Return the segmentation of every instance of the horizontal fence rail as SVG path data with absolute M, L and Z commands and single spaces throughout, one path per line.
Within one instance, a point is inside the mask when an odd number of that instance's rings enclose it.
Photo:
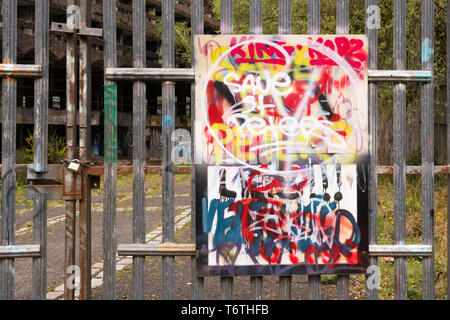
M 105 72 L 105 76 L 107 80 L 115 81 L 126 80 L 146 80 L 159 81 L 163 80 L 168 81 L 194 81 L 195 79 L 194 70 L 189 68 L 181 69 L 183 68 L 107 68 Z M 368 70 L 368 78 L 369 82 L 430 82 L 432 78 L 432 72 L 419 70 L 418 71 L 406 70 Z

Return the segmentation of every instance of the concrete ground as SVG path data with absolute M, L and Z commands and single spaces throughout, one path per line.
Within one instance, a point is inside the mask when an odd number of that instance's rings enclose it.
M 64 277 L 64 202 L 48 202 L 48 228 L 47 299 L 61 299 Z M 102 243 L 103 201 L 102 190 L 95 190 L 92 197 L 92 286 L 92 299 L 102 299 L 103 294 L 102 281 Z M 176 243 L 190 243 L 190 176 L 177 175 L 175 187 L 176 225 Z M 161 241 L 161 199 L 161 178 L 157 176 L 148 176 L 146 182 L 146 227 L 148 240 Z M 132 186 L 129 177 L 118 184 L 117 219 L 116 227 L 117 243 L 132 243 Z M 175 261 L 175 299 L 191 299 L 191 257 L 177 257 Z M 160 257 L 147 257 L 146 262 L 146 299 L 162 299 L 162 262 Z M 15 299 L 31 299 L 31 289 L 32 263 L 31 259 L 17 259 L 15 265 Z M 117 257 L 117 299 L 131 299 L 131 257 Z M 16 244 L 22 244 L 32 243 L 31 211 L 29 205 L 18 205 L 16 221 Z M 234 284 L 234 299 L 250 299 L 250 284 L 249 277 L 235 277 Z M 307 276 L 294 276 L 292 282 L 292 299 L 307 299 Z M 219 277 L 206 277 L 205 282 L 204 299 L 221 299 Z M 263 289 L 265 299 L 278 299 L 278 276 L 266 276 Z M 321 293 L 322 299 L 336 299 L 336 285 L 333 277 L 325 277 L 322 281 Z M 359 298 L 358 293 L 352 292 L 352 298 Z M 79 239 L 79 233 L 75 236 Z

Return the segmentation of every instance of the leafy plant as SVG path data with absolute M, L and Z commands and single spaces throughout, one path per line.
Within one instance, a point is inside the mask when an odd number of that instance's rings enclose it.
M 174 27 L 175 35 L 174 39 L 175 53 L 176 62 L 178 66 L 188 67 L 191 63 L 191 29 L 186 21 L 176 21 Z M 162 21 L 160 16 L 154 23 L 155 32 L 159 40 L 162 38 Z
M 65 137 L 58 135 L 56 131 L 53 131 L 48 138 L 48 162 L 51 164 L 59 164 L 61 160 L 65 158 L 66 154 L 66 144 Z M 26 142 L 24 159 L 25 163 L 33 163 L 34 155 L 34 137 L 32 133 L 29 133 L 28 137 L 25 138 Z

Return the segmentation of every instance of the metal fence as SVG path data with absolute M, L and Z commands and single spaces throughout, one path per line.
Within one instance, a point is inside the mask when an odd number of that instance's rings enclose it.
M 145 161 L 146 81 L 162 81 L 163 119 L 175 119 L 175 82 L 195 80 L 193 69 L 175 69 L 174 26 L 174 1 L 162 1 L 162 69 L 146 68 L 146 0 L 133 0 L 133 68 L 117 68 L 116 39 L 116 0 L 103 0 L 105 150 L 103 167 L 94 167 L 89 164 L 90 126 L 90 37 L 102 35 L 102 30 L 90 28 L 90 1 L 67 0 L 67 6 L 80 4 L 80 28 L 70 27 L 71 15 L 67 15 L 67 24 L 52 24 L 52 31 L 68 32 L 74 41 L 67 41 L 67 163 L 63 166 L 48 166 L 47 159 L 48 126 L 47 121 L 48 106 L 49 34 L 49 0 L 35 1 L 35 65 L 16 65 L 17 1 L 4 0 L 2 4 L 3 22 L 3 61 L 0 67 L 2 82 L 2 156 L 0 276 L 0 299 L 14 299 L 14 261 L 18 258 L 33 257 L 33 299 L 46 299 L 46 242 L 47 200 L 62 199 L 66 201 L 65 268 L 71 266 L 75 260 L 75 206 L 79 200 L 81 289 L 79 299 L 91 299 L 91 274 L 90 229 L 91 188 L 95 182 L 94 176 L 104 175 L 104 213 L 103 230 L 104 274 L 103 295 L 105 299 L 116 299 L 116 255 L 133 256 L 133 299 L 145 299 L 145 256 L 162 256 L 163 299 L 173 299 L 175 295 L 174 258 L 181 255 L 191 256 L 192 299 L 204 299 L 204 279 L 196 275 L 195 220 L 195 164 L 191 168 L 191 244 L 175 244 L 174 209 L 174 174 L 181 171 L 171 161 L 172 148 L 171 137 L 174 130 L 174 121 L 163 122 L 162 129 L 163 160 L 161 169 L 148 167 Z M 449 166 L 438 167 L 433 164 L 433 120 L 434 2 L 429 0 L 422 1 L 422 70 L 406 70 L 406 9 L 404 0 L 394 0 L 394 70 L 377 70 L 377 28 L 366 28 L 369 44 L 369 128 L 370 132 L 369 221 L 370 265 L 376 265 L 380 256 L 394 256 L 395 299 L 407 298 L 406 257 L 414 256 L 423 257 L 423 299 L 434 299 L 434 173 L 449 174 Z M 33 245 L 15 245 L 14 235 L 16 172 L 16 77 L 35 77 L 35 147 L 34 164 L 28 167 L 29 195 L 33 200 Z M 383 81 L 394 82 L 394 167 L 377 167 L 377 83 Z M 133 169 L 117 167 L 117 83 L 120 79 L 133 81 Z M 421 82 L 422 129 L 421 133 L 422 167 L 405 167 L 405 130 L 406 82 Z M 163 243 L 145 243 L 145 174 L 161 171 L 163 184 Z M 117 244 L 115 234 L 116 208 L 116 186 L 118 173 L 133 173 L 133 244 Z M 394 174 L 394 245 L 377 245 L 377 174 Z M 406 244 L 406 173 L 422 174 L 422 210 L 423 240 L 421 244 L 413 245 Z M 336 34 L 349 34 L 349 0 L 336 0 Z M 233 34 L 233 0 L 221 0 L 220 33 Z M 204 8 L 202 0 L 191 0 L 191 16 L 192 36 L 203 33 Z M 291 0 L 279 0 L 279 34 L 291 34 Z M 308 0 L 308 34 L 320 34 L 320 0 Z M 262 0 L 251 0 L 250 5 L 250 30 L 252 34 L 262 34 Z M 68 164 L 74 161 L 76 142 L 76 108 L 77 98 L 79 106 L 79 139 L 81 174 L 68 170 Z M 308 294 L 310 299 L 321 299 L 321 276 L 308 276 Z M 349 299 L 349 275 L 337 275 L 337 299 Z M 263 276 L 250 276 L 251 299 L 263 299 Z M 291 299 L 292 276 L 279 276 L 280 299 Z M 233 299 L 233 277 L 220 277 L 222 299 Z M 378 299 L 378 289 L 367 289 L 367 299 Z M 195 102 L 191 99 L 191 129 L 195 126 Z M 74 299 L 74 290 L 67 286 L 64 299 Z M 365 9 L 378 4 L 378 0 L 365 0 Z M 48 180 L 64 180 L 58 190 Z M 76 63 L 75 48 L 79 40 L 80 62 Z M 192 84 L 191 95 L 195 97 L 195 90 Z M 66 279 L 72 274 L 68 270 Z M 79 73 L 79 83 L 75 82 Z

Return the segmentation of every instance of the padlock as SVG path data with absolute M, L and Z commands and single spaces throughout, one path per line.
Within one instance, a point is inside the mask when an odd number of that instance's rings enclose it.
M 80 164 L 75 162 L 71 162 L 68 167 L 68 171 L 69 170 L 77 174 L 81 173 L 80 172 L 81 166 Z

